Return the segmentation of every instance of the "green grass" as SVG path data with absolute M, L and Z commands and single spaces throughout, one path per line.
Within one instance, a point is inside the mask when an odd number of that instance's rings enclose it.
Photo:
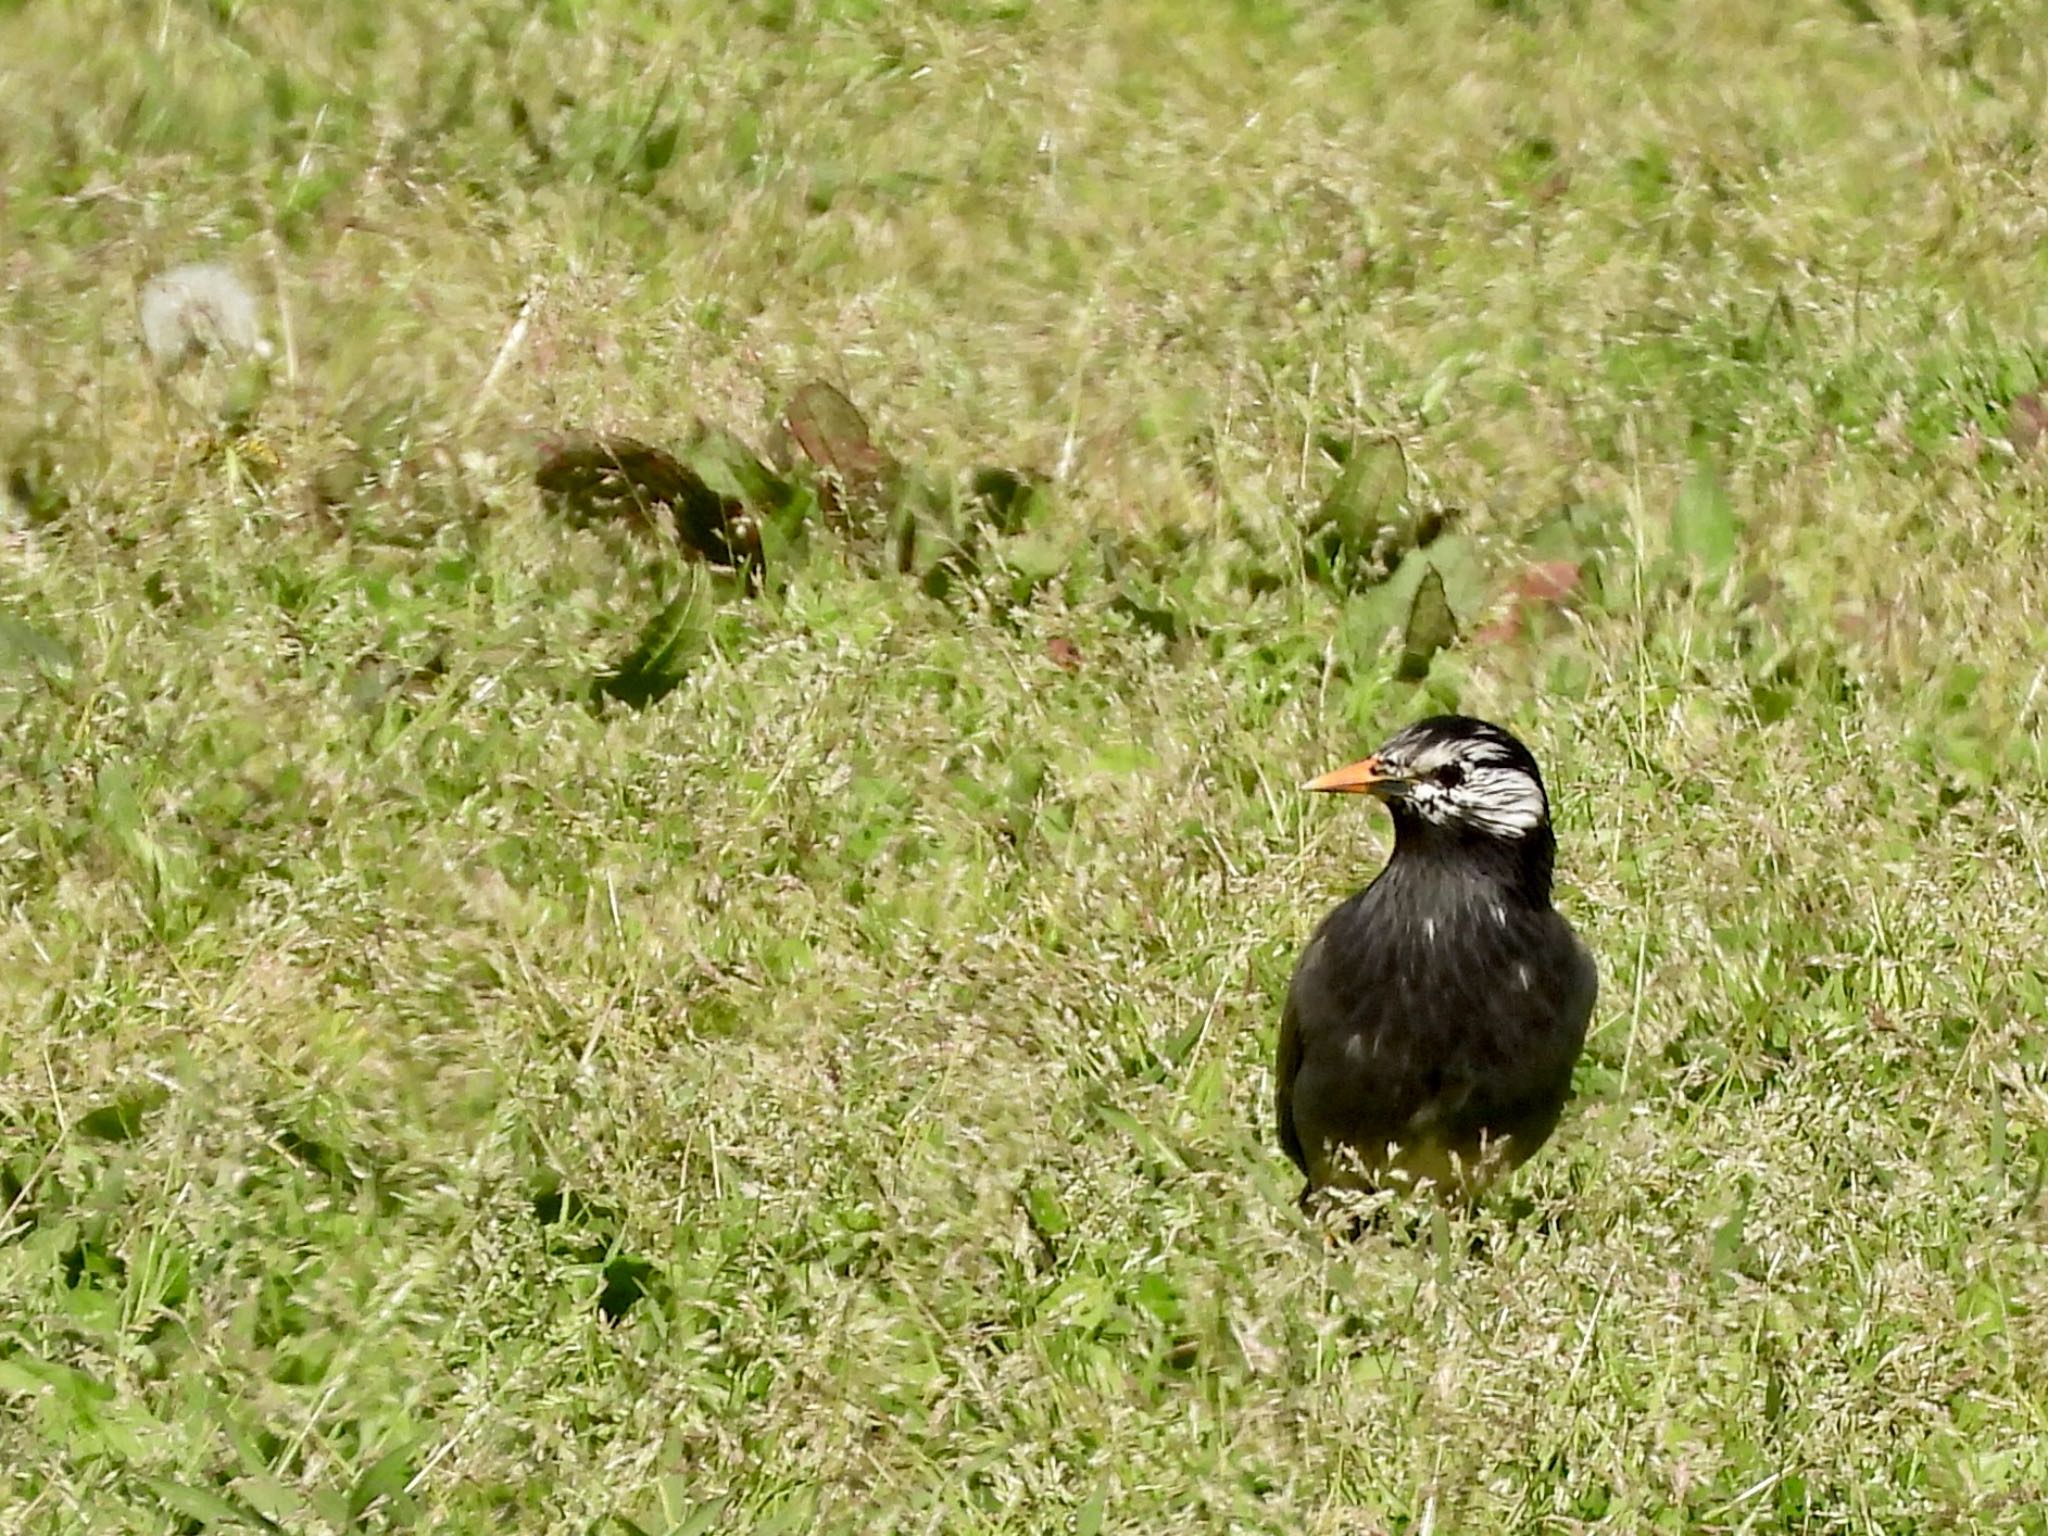
M 2048 17 L 2024 3 L 1408 4 L 785 0 L 676 10 L 612 0 L 306 5 L 11 3 L 0 17 L 0 1530 L 1161 1531 L 2048 1532 L 2048 987 L 2043 987 L 2048 454 L 2007 443 L 2009 403 L 2048 375 Z M 1605 986 L 1575 1103 L 1553 1145 L 1478 1215 L 1336 1246 L 1303 1223 L 1269 1125 L 1271 1043 L 1290 961 L 1317 918 L 1383 856 L 1385 822 L 1292 788 L 1444 703 L 1507 721 L 1535 745 L 1559 803 L 1562 903 L 1599 956 Z M 928 485 L 1003 464 L 1048 481 L 1034 516 L 942 597 L 822 529 L 752 598 L 726 593 L 679 688 L 642 711 L 590 696 L 678 585 L 673 560 L 619 527 L 573 528 L 539 503 L 533 445 L 569 427 L 679 442 L 698 416 L 765 447 L 772 414 L 808 378 L 838 383 Z M 134 339 L 134 286 L 171 262 L 233 261 L 263 292 L 277 358 L 153 381 Z M 1395 681 L 1405 594 L 1436 564 L 1469 638 L 1531 560 L 1584 565 L 1571 610 L 1439 653 L 1421 685 Z M 1449 530 L 1394 570 L 1324 557 L 1325 437 L 1384 442 L 1367 517 Z

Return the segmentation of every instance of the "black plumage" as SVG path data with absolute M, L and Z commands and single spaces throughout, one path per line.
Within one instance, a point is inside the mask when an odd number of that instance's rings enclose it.
M 1280 1143 L 1309 1181 L 1303 1197 L 1323 1186 L 1370 1188 L 1429 1180 L 1445 1198 L 1471 1198 L 1493 1178 L 1523 1162 L 1551 1135 L 1562 1113 L 1598 986 L 1592 960 L 1551 901 L 1555 841 L 1540 771 L 1528 748 L 1502 728 L 1465 716 L 1439 716 L 1411 725 L 1372 757 L 1311 782 L 1310 789 L 1373 794 L 1390 806 L 1396 832 L 1393 852 L 1377 879 L 1326 917 L 1297 963 L 1281 1027 L 1276 1071 Z

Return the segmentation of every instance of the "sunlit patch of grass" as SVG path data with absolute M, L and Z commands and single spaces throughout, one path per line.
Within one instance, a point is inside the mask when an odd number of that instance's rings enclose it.
M 2044 465 L 2013 405 L 2043 383 L 2041 43 L 2012 7 L 1518 4 L 1139 6 L 773 3 L 682 13 L 622 3 L 67 8 L 30 0 L 0 31 L 0 1296 L 0 1527 L 744 1530 L 2042 1530 L 2048 1055 L 2041 1043 Z M 1376 864 L 1384 829 L 1291 788 L 1415 713 L 1453 703 L 1509 721 L 1537 747 L 1559 803 L 1562 900 L 1600 958 L 1604 991 L 1575 1104 L 1554 1144 L 1481 1214 L 1334 1247 L 1303 1224 L 1267 1124 L 1277 999 L 1310 923 Z M 533 487 L 537 443 L 568 431 L 685 445 L 700 418 L 769 456 L 785 406 L 812 379 L 856 400 L 926 518 L 990 518 L 977 474 L 1037 488 L 939 579 L 854 517 L 779 549 L 757 593 L 720 576 L 640 709 L 592 695 L 683 588 L 674 551 L 624 525 L 558 518 Z M 193 259 L 231 262 L 261 295 L 274 354 L 153 375 L 134 340 L 137 283 Z M 1434 569 L 1463 636 L 1397 682 L 1405 615 Z M 1569 592 L 1479 639 L 1531 561 L 1576 569 Z

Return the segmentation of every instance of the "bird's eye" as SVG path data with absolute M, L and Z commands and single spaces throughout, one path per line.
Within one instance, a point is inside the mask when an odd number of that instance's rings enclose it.
M 1438 785 L 1445 789 L 1454 789 L 1463 783 L 1465 776 L 1463 768 L 1454 762 L 1445 764 L 1436 771 L 1434 777 Z

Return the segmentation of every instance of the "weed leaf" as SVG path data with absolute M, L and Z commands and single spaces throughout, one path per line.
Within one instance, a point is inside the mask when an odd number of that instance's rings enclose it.
M 722 451 L 705 454 L 733 484 L 730 492 L 712 486 L 699 471 L 667 450 L 624 436 L 568 438 L 546 444 L 535 479 L 540 490 L 578 523 L 621 518 L 653 531 L 672 533 L 686 550 L 713 563 L 738 568 L 756 569 L 762 560 L 758 527 L 740 494 L 737 455 Z
M 77 670 L 77 659 L 68 646 L 10 615 L 0 615 L 0 660 L 34 667 L 48 681 L 67 679 Z
M 1324 435 L 1319 444 L 1322 460 L 1337 467 L 1337 476 L 1323 496 L 1309 527 L 1309 553 L 1322 572 L 1346 585 L 1369 585 L 1383 577 L 1392 562 L 1383 546 L 1401 522 L 1409 477 L 1402 447 L 1391 438 L 1340 438 Z
M 272 1530 L 280 1529 L 273 1522 L 251 1509 L 212 1491 L 193 1487 L 162 1478 L 144 1478 L 142 1483 L 168 1510 L 204 1526 L 220 1525 L 253 1527 Z
M 1458 633 L 1455 616 L 1446 595 L 1443 576 L 1432 564 L 1424 572 L 1415 590 L 1404 634 L 1402 653 L 1396 668 L 1396 678 L 1403 681 L 1419 681 L 1426 677 L 1432 660 L 1438 651 L 1454 642 Z
M 709 582 L 698 569 L 687 572 L 683 587 L 644 628 L 638 643 L 617 668 L 601 676 L 595 684 L 599 692 L 637 708 L 656 702 L 680 684 L 692 659 L 709 646 L 712 597 Z
M 1723 576 L 1734 560 L 1740 524 L 1735 509 L 1712 468 L 1702 462 L 1681 491 L 1672 518 L 1672 548 L 1679 557 L 1694 564 L 1708 578 Z
M 784 412 L 784 423 L 801 452 L 822 474 L 821 504 L 827 513 L 835 517 L 850 509 L 870 509 L 879 502 L 897 467 L 892 459 L 874 444 L 866 421 L 843 393 L 827 383 L 814 381 L 799 388 Z

